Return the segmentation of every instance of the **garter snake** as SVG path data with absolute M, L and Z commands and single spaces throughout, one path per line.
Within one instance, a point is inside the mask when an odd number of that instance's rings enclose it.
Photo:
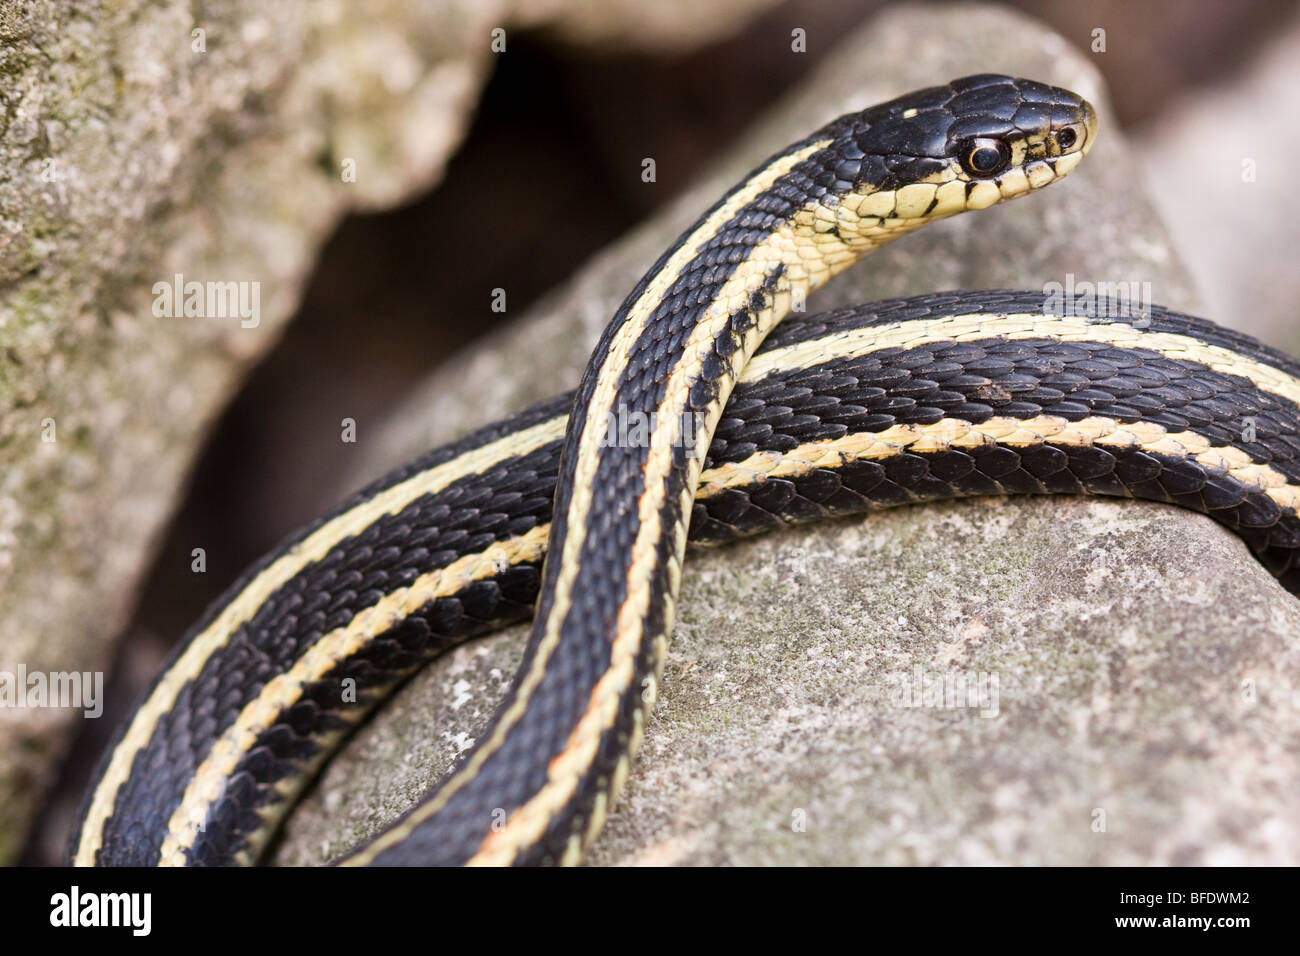
M 973 76 L 842 117 L 770 158 L 689 228 L 631 291 L 601 340 L 576 395 L 491 427 L 400 469 L 283 544 L 234 584 L 192 630 L 103 759 L 71 851 L 78 864 L 215 864 L 255 862 L 287 808 L 323 758 L 393 684 L 452 643 L 537 610 L 525 660 L 504 706 L 459 767 L 419 805 L 343 863 L 573 863 L 596 833 L 627 772 L 658 687 L 687 534 L 716 542 L 788 522 L 891 504 L 973 494 L 1065 492 L 1132 495 L 1198 508 L 1239 533 L 1287 586 L 1295 588 L 1298 370 L 1289 359 L 1202 321 L 1157 310 L 1148 326 L 1044 310 L 1042 294 L 940 295 L 804 319 L 781 328 L 751 363 L 765 336 L 810 291 L 880 244 L 940 218 L 1014 198 L 1059 179 L 1076 166 L 1096 136 L 1092 107 L 1069 91 L 999 76 Z M 611 437 L 610 423 L 631 414 L 649 422 L 643 434 Z

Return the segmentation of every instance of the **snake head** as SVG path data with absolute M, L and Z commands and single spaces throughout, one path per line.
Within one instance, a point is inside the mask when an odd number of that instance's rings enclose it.
M 1095 141 L 1098 120 L 1093 106 L 1072 91 L 1024 79 L 987 74 L 962 78 L 941 86 L 918 91 L 858 113 L 845 115 L 814 135 L 830 141 L 826 154 L 837 159 L 833 174 L 844 191 L 835 190 L 850 213 L 861 218 L 864 238 L 880 232 L 907 231 L 922 223 L 972 209 L 980 209 L 1031 192 L 1067 175 L 1080 161 Z
M 1091 104 L 1073 92 L 1033 81 L 981 74 L 949 83 L 953 94 L 946 106 L 953 119 L 945 134 L 944 151 L 955 179 L 971 184 L 969 208 L 979 208 L 1027 193 L 1063 177 L 1076 167 L 1096 139 L 1097 115 Z

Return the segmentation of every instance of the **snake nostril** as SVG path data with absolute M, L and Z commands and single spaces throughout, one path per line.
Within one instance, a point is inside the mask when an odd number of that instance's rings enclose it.
M 1075 143 L 1077 139 L 1077 135 L 1075 131 L 1069 127 L 1059 132 L 1057 138 L 1058 146 L 1062 151 L 1071 148 Z

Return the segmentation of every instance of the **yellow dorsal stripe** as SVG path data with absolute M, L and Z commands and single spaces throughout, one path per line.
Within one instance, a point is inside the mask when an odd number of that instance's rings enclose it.
M 742 379 L 750 382 L 784 370 L 804 368 L 837 359 L 856 357 L 891 348 L 914 348 L 941 341 L 967 341 L 1001 337 L 1011 339 L 1053 338 L 1065 342 L 1103 342 L 1115 348 L 1138 348 L 1161 353 L 1167 358 L 1194 361 L 1213 370 L 1246 378 L 1259 388 L 1300 406 L 1300 381 L 1280 369 L 1223 347 L 1207 344 L 1189 335 L 1138 329 L 1124 323 L 1101 323 L 1085 319 L 1031 313 L 975 314 L 908 320 L 883 325 L 859 327 L 764 352 L 751 358 Z

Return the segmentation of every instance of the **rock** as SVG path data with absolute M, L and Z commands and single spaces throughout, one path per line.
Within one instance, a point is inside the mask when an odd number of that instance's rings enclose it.
M 593 864 L 898 864 L 1179 865 L 1290 863 L 1297 857 L 1294 728 L 1300 713 L 1299 603 L 1284 594 L 1238 542 L 1201 516 L 1183 517 L 1167 506 L 1061 498 L 1046 504 L 996 499 L 928 506 L 793 530 L 691 557 L 659 704 L 622 801 L 588 856 Z M 519 660 L 525 627 L 461 648 L 426 671 L 335 759 L 320 786 L 293 815 L 277 862 L 307 864 L 331 859 L 410 806 L 470 743 L 499 700 Z M 950 678 L 971 688 L 955 707 L 926 706 L 926 691 Z M 1198 554 L 1198 575 L 1185 574 L 1186 554 Z
M 346 210 L 390 205 L 432 185 L 459 140 L 492 61 L 491 29 L 554 23 L 558 33 L 580 40 L 620 31 L 637 42 L 634 4 L 605 9 L 589 0 L 454 2 L 237 2 L 206 7 L 132 0 L 106 5 L 47 0 L 0 6 L 0 357 L 0 449 L 0 669 L 104 671 L 155 539 L 173 506 L 198 442 L 250 363 L 267 349 L 294 310 L 317 247 Z M 0 861 L 16 852 L 35 802 L 72 729 L 71 711 L 0 710 Z M 180 273 L 189 281 L 245 283 L 260 296 L 257 316 L 158 318 L 155 286 Z M 645 42 L 686 46 L 710 38 L 700 4 L 667 3 L 695 33 L 660 30 Z M 737 1 L 717 30 L 736 28 L 767 0 Z
M 1058 498 L 972 501 L 907 509 L 791 530 L 724 549 L 691 553 L 662 694 L 623 800 L 589 855 L 590 863 L 1294 864 L 1300 857 L 1297 827 L 1300 604 L 1277 585 L 1237 540 L 1204 517 L 1149 503 Z M 595 261 L 538 309 L 432 377 L 373 453 L 368 478 L 430 446 L 575 383 L 597 334 L 628 289 L 668 242 L 752 164 L 829 117 L 947 77 L 995 68 L 1074 88 L 1098 106 L 1103 126 L 1098 146 L 1067 182 L 1030 199 L 932 227 L 870 258 L 816 297 L 809 308 L 947 288 L 1039 287 L 1072 271 L 1078 279 L 1150 280 L 1156 302 L 1196 312 L 1199 301 L 1144 193 L 1091 66 L 1057 36 L 1001 7 L 892 8 L 849 37 L 809 82 L 769 115 L 689 195 Z M 472 743 L 500 699 L 521 657 L 523 627 L 466 646 L 430 666 L 350 741 L 291 819 L 276 861 L 319 864 L 372 835 L 416 801 Z M 947 679 L 997 691 L 992 698 L 925 707 L 927 688 Z

